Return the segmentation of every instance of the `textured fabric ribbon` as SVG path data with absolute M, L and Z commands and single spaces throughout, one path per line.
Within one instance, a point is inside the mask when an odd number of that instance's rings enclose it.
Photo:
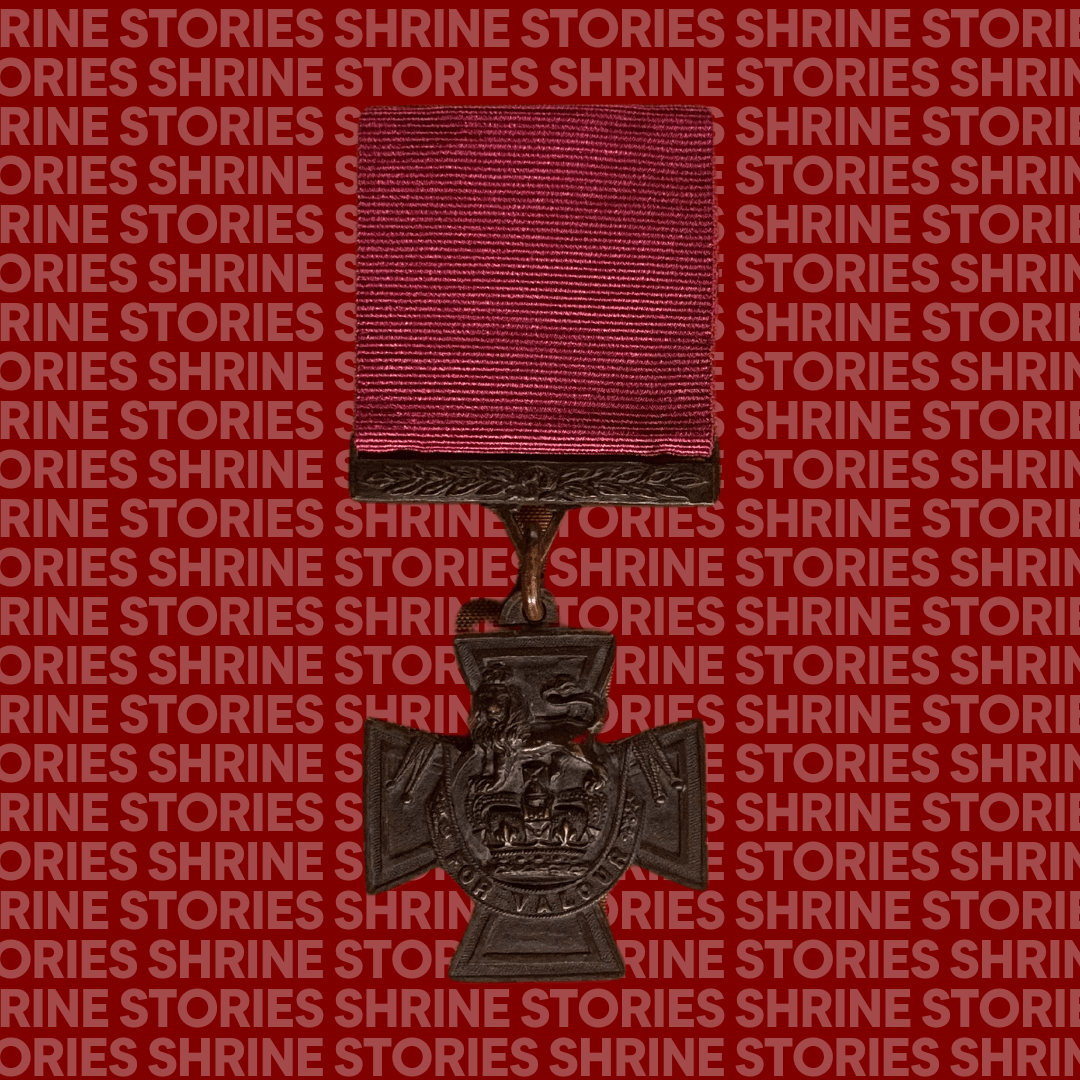
M 361 453 L 406 450 L 443 453 L 709 455 L 712 449 L 711 366 L 714 272 L 711 117 L 706 108 L 632 106 L 389 107 L 364 110 L 359 126 L 356 447 Z

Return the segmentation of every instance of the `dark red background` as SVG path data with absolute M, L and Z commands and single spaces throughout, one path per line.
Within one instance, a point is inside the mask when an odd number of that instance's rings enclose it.
M 923 26 L 923 9 L 879 9 L 880 39 L 756 38 L 738 9 L 664 9 L 665 42 L 589 45 L 567 15 L 567 40 L 532 49 L 522 42 L 524 8 L 491 17 L 476 46 L 359 39 L 367 9 L 263 9 L 261 39 L 209 36 L 205 17 L 192 8 L 158 23 L 135 9 L 9 9 L 1 43 L 3 686 L 0 1062 L 7 1075 L 1071 1075 L 1076 1022 L 1072 180 L 1073 8 L 1040 45 L 1040 14 L 1021 16 L 1014 43 L 1003 11 Z M 711 509 L 572 513 L 555 545 L 549 578 L 570 625 L 607 626 L 619 636 L 609 737 L 640 724 L 704 718 L 709 747 L 710 892 L 697 896 L 632 871 L 611 894 L 611 921 L 629 962 L 626 981 L 565 987 L 462 987 L 447 981 L 446 960 L 461 931 L 463 897 L 439 871 L 372 906 L 363 891 L 359 745 L 365 715 L 463 733 L 467 701 L 450 652 L 457 606 L 480 595 L 501 598 L 511 586 L 510 544 L 494 517 L 478 508 L 391 508 L 350 504 L 344 487 L 351 424 L 354 129 L 361 108 L 382 103 L 699 102 L 716 117 L 718 434 L 724 461 L 721 503 Z M 907 338 L 752 339 L 739 315 L 742 304 L 909 304 Z M 739 120 L 742 109 L 908 108 L 906 143 L 794 141 L 781 130 L 774 145 Z M 812 155 L 807 190 L 838 157 L 931 157 L 932 191 L 799 190 L 793 162 Z M 1062 304 L 1063 333 L 992 340 L 978 328 L 937 337 L 926 304 Z M 807 255 L 864 259 L 866 291 L 774 285 L 770 263 L 758 292 L 742 258 Z M 927 109 L 1064 109 L 1049 142 L 1009 135 L 1005 117 L 940 140 L 924 119 Z M 461 60 L 465 95 L 395 90 L 388 67 L 380 97 L 365 59 Z M 993 205 L 1062 207 L 1062 232 L 988 239 L 973 225 Z M 839 239 L 803 229 L 805 206 L 906 221 L 896 237 Z M 839 60 L 866 64 L 865 92 L 792 88 L 798 63 L 816 56 L 835 72 Z M 483 95 L 483 71 L 493 58 L 535 61 L 532 94 Z M 864 681 L 818 680 L 820 653 L 865 650 Z M 1019 295 L 1018 255 L 1060 258 L 1060 278 Z M 857 352 L 866 363 L 864 383 L 837 386 L 815 359 Z M 954 284 L 958 255 L 994 270 L 1012 256 L 1013 282 Z M 840 778 L 807 745 L 878 761 L 876 773 Z M 971 236 L 933 230 L 930 207 L 975 206 Z M 910 272 L 886 290 L 888 256 L 932 256 L 938 283 Z M 1019 385 L 1022 353 L 1060 356 L 1061 376 Z M 551 65 L 588 61 L 599 80 L 560 95 Z M 821 479 L 822 453 L 864 455 L 857 480 Z M 950 66 L 969 57 L 980 76 L 1012 67 L 1009 93 L 1000 81 L 971 89 Z M 770 203 L 800 218 L 798 233 L 756 237 Z M 620 58 L 642 61 L 644 97 L 616 93 Z M 862 873 L 819 870 L 841 845 L 861 845 Z M 823 560 L 866 558 L 864 584 L 825 573 Z M 992 177 L 1048 162 L 1045 191 Z M 249 110 L 246 144 L 221 134 L 222 109 Z M 1044 63 L 1046 94 L 1021 92 L 1016 65 Z M 885 62 L 923 57 L 925 79 L 895 77 L 890 93 Z M 1019 674 L 1019 649 L 1045 649 L 1045 680 Z M 202 306 L 247 322 L 248 339 L 210 327 Z M 836 499 L 879 523 L 837 533 Z M 249 925 L 221 925 L 220 906 L 250 897 Z M 1021 484 L 1017 453 L 1045 455 L 1045 473 Z M 223 796 L 248 800 L 244 826 L 220 821 Z M 1003 597 L 1038 620 L 1005 632 Z M 754 616 L 796 605 L 796 621 L 755 628 Z M 837 950 L 865 950 L 861 969 L 836 975 Z M 756 824 L 753 811 L 798 805 L 800 817 Z M 242 855 L 243 880 L 218 875 L 214 858 Z M 992 175 L 968 191 L 962 156 Z M 852 823 L 850 807 L 859 798 L 881 821 Z M 1048 536 L 1023 520 L 1049 502 Z M 793 408 L 799 426 L 753 427 Z M 879 719 L 853 727 L 853 695 Z M 851 604 L 870 612 L 871 627 L 850 628 Z M 906 614 L 889 633 L 874 604 Z M 1021 581 L 1017 554 L 1046 569 Z M 1049 698 L 1049 731 L 1030 717 Z M 845 604 L 844 629 L 820 605 Z M 656 93 L 650 97 L 649 61 L 656 58 Z

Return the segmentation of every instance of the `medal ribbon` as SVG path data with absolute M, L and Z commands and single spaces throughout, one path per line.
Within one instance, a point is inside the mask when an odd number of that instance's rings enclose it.
M 356 447 L 359 452 L 610 454 L 708 456 L 712 449 L 711 352 L 713 339 L 714 231 L 711 116 L 705 108 L 632 106 L 505 106 L 365 109 L 359 126 Z

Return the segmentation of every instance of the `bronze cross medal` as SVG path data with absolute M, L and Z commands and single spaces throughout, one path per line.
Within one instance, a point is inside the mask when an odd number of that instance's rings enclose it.
M 626 972 L 604 912 L 603 899 L 632 863 L 694 889 L 706 888 L 704 742 L 701 720 L 686 721 L 606 743 L 594 737 L 605 721 L 607 688 L 615 653 L 615 637 L 602 631 L 542 627 L 513 631 L 461 634 L 454 639 L 457 658 L 472 696 L 468 736 L 438 736 L 370 718 L 365 724 L 364 761 L 366 887 L 369 893 L 386 892 L 440 865 L 475 902 L 476 908 L 449 968 L 450 977 L 467 981 L 547 981 L 619 978 Z M 508 600 L 503 612 L 528 606 L 530 590 L 549 600 L 551 594 L 525 580 Z M 511 512 L 501 514 L 516 541 L 522 537 Z
M 616 639 L 606 632 L 559 627 L 556 600 L 544 587 L 544 561 L 566 509 L 591 506 L 681 507 L 714 505 L 720 489 L 712 390 L 717 231 L 713 194 L 714 125 L 709 110 L 695 106 L 365 107 L 358 126 L 356 305 L 357 373 L 348 479 L 351 498 L 370 503 L 481 503 L 499 514 L 518 553 L 520 580 L 502 607 L 478 601 L 498 630 L 456 636 L 457 660 L 471 694 L 468 736 L 441 736 L 371 719 L 364 725 L 365 887 L 378 894 L 441 866 L 477 905 L 448 971 L 466 981 L 544 981 L 618 978 L 626 971 L 606 918 L 604 898 L 632 863 L 696 890 L 706 888 L 704 742 L 701 720 L 663 726 L 619 740 L 601 741 Z
M 449 968 L 451 977 L 468 981 L 540 981 L 618 978 L 625 970 L 604 913 L 603 898 L 632 863 L 691 888 L 705 889 L 703 739 L 701 720 L 689 720 L 609 743 L 593 737 L 604 718 L 603 694 L 614 658 L 614 637 L 601 631 L 552 630 L 460 635 L 454 646 L 472 695 L 469 737 L 444 737 L 369 718 L 364 738 L 367 890 L 375 894 L 402 884 L 440 865 L 478 905 Z

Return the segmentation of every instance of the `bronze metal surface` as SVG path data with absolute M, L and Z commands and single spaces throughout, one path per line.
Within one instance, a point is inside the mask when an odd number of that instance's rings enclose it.
M 706 888 L 704 741 L 701 720 L 690 720 L 609 742 L 595 738 L 606 717 L 606 689 L 614 656 L 614 637 L 604 632 L 555 628 L 461 635 L 454 640 L 460 666 L 472 695 L 468 737 L 441 736 L 370 719 L 365 723 L 364 773 L 366 887 L 377 894 L 441 866 L 475 902 L 476 910 L 450 966 L 450 977 L 465 981 L 553 981 L 619 978 L 625 969 L 602 908 L 603 899 L 629 865 L 637 865 L 691 888 Z

